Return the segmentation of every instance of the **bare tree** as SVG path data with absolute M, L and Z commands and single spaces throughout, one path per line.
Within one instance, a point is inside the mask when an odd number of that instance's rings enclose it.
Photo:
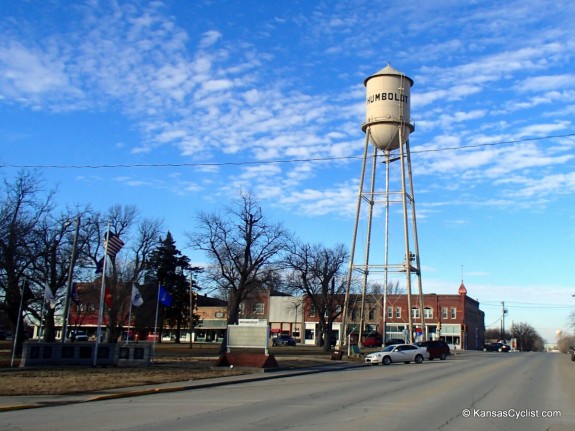
M 534 328 L 534 327 L 527 323 L 521 322 L 513 323 L 510 331 L 512 337 L 517 339 L 517 344 L 518 350 L 523 351 L 542 351 L 544 348 L 544 342 L 542 338 Z
M 55 325 L 55 315 L 67 301 L 67 284 L 71 261 L 75 227 L 74 219 L 81 211 L 69 211 L 53 218 L 50 214 L 38 223 L 37 232 L 37 241 L 41 251 L 33 263 L 30 273 L 32 289 L 39 301 L 30 311 L 39 323 L 40 327 L 44 326 L 43 337 L 44 341 L 51 342 L 55 341 L 56 334 Z M 54 301 L 49 300 L 54 297 Z
M 399 280 L 394 281 L 388 281 L 387 286 L 387 295 L 401 295 L 406 293 L 406 288 L 399 285 Z M 369 293 L 373 295 L 384 295 L 383 283 L 374 282 L 374 283 L 369 284 Z
M 569 349 L 571 349 L 575 348 L 575 335 L 563 335 L 558 338 L 557 343 L 557 349 L 563 353 L 568 353 Z
M 484 337 L 487 340 L 499 340 L 501 333 L 500 329 L 498 327 L 497 329 L 493 328 L 488 328 L 490 329 L 486 329 Z
M 288 234 L 280 224 L 269 223 L 264 216 L 260 205 L 252 195 L 242 193 L 232 207 L 227 207 L 223 214 L 200 212 L 197 217 L 198 223 L 198 232 L 187 234 L 190 247 L 206 252 L 212 264 L 205 270 L 205 279 L 228 294 L 228 324 L 234 324 L 238 322 L 241 302 L 257 289 L 270 287 L 276 279 L 274 274 L 285 250 Z
M 157 247 L 162 231 L 162 222 L 156 220 L 140 219 L 137 207 L 115 205 L 109 209 L 106 214 L 94 213 L 83 223 L 82 236 L 86 238 L 86 245 L 83 249 L 82 259 L 84 263 L 90 263 L 96 268 L 104 257 L 107 261 L 105 279 L 105 292 L 109 299 L 105 304 L 107 317 L 106 332 L 106 342 L 116 342 L 121 335 L 128 318 L 131 302 L 131 294 L 132 284 L 142 279 L 146 270 L 146 263 L 152 252 Z M 119 253 L 104 256 L 105 250 L 104 240 L 108 231 L 112 234 L 118 236 L 125 245 Z
M 25 285 L 29 287 L 30 277 L 29 273 L 38 257 L 44 251 L 38 242 L 38 225 L 52 211 L 54 191 L 45 192 L 42 188 L 41 177 L 35 172 L 27 172 L 21 171 L 12 182 L 5 180 L 1 191 L 0 202 L 0 290 L 3 291 L 5 300 L 3 305 L 9 320 L 12 331 L 16 336 L 13 348 L 16 353 L 21 353 L 24 327 L 20 310 L 21 303 L 25 313 L 28 308 L 29 301 L 25 301 L 22 295 Z M 18 326 L 18 333 L 14 330 Z
M 298 290 L 309 298 L 319 320 L 319 332 L 316 342 L 323 345 L 326 352 L 330 349 L 332 336 L 332 324 L 342 312 L 345 289 L 345 282 L 342 272 L 349 257 L 344 244 L 339 244 L 331 249 L 319 244 L 312 245 L 294 242 L 286 256 L 285 260 L 288 284 L 292 289 Z

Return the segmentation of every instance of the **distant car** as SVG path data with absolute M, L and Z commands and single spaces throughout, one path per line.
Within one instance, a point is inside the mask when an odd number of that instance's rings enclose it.
M 364 347 L 381 347 L 383 343 L 382 338 L 377 335 L 372 334 L 365 337 L 362 343 Z
M 388 346 L 398 344 L 404 344 L 406 343 L 405 340 L 401 339 L 389 339 L 383 344 L 386 346 Z
M 88 336 L 86 332 L 82 330 L 77 330 L 75 331 L 71 331 L 70 334 L 70 340 L 75 341 L 88 341 Z
M 429 360 L 434 360 L 432 359 L 438 358 L 444 360 L 451 354 L 450 351 L 449 345 L 443 341 L 439 340 L 432 341 L 425 341 L 414 343 L 419 347 L 426 348 L 429 355 Z
M 279 335 L 276 337 L 272 338 L 272 345 L 275 346 L 295 346 L 296 344 L 296 340 L 292 337 L 288 335 Z
M 504 352 L 509 352 L 511 347 L 506 344 L 500 343 L 489 343 L 484 345 L 483 350 L 483 351 Z
M 365 363 L 370 364 L 379 364 L 388 365 L 394 362 L 403 362 L 407 364 L 411 362 L 414 362 L 419 364 L 429 357 L 427 350 L 411 344 L 399 344 L 397 345 L 392 345 L 385 347 L 380 351 L 368 354 L 365 358 Z
M 571 346 L 569 349 L 569 352 L 571 356 L 571 361 L 575 361 L 575 346 Z

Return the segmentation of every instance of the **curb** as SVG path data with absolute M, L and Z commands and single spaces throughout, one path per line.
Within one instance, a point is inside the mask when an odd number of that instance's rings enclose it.
M 198 383 L 186 384 L 170 383 L 174 386 L 159 387 L 126 389 L 115 392 L 105 394 L 90 396 L 90 394 L 85 395 L 71 396 L 76 398 L 61 401 L 47 402 L 31 402 L 26 404 L 4 405 L 0 405 L 0 412 L 5 412 L 47 407 L 53 407 L 58 406 L 110 400 L 149 395 L 185 391 L 215 387 L 282 378 L 342 370 L 352 368 L 358 368 L 366 365 L 352 362 L 342 362 L 335 364 L 324 364 L 304 369 L 288 370 L 273 370 L 276 372 L 256 373 L 242 375 L 236 378 L 232 377 L 223 377 L 221 381 L 215 381 L 210 379 L 198 380 Z

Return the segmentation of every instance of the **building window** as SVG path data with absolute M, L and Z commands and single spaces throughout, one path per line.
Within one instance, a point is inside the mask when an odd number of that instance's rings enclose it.
M 255 303 L 253 307 L 253 310 L 254 314 L 259 315 L 265 314 L 264 313 L 264 303 Z
M 309 316 L 311 317 L 315 317 L 317 312 L 315 306 L 313 305 L 311 305 L 310 308 Z
M 424 318 L 427 319 L 432 319 L 433 317 L 433 309 L 428 307 L 425 307 L 424 310 Z
M 393 318 L 393 307 L 388 307 L 387 312 L 387 317 L 389 318 Z
M 397 318 L 401 318 L 401 307 L 396 307 L 395 312 L 396 319 Z
M 456 307 L 451 307 L 451 319 L 456 319 Z
M 442 317 L 443 319 L 447 319 L 448 317 L 448 308 L 446 307 L 442 307 Z
M 356 321 L 358 321 L 361 314 L 360 315 L 360 311 L 359 307 L 354 307 L 351 312 L 352 319 L 351 320 L 355 322 Z
M 406 330 L 406 326 L 404 325 L 390 324 L 387 329 L 387 333 L 385 335 L 384 339 L 387 340 L 394 338 L 398 339 L 404 339 L 406 335 L 405 328 Z
M 420 309 L 418 308 L 412 308 L 412 318 L 419 318 L 420 316 Z
M 245 313 L 245 302 L 244 304 L 243 302 L 239 304 L 239 313 L 240 315 L 244 315 Z
M 370 309 L 368 315 L 368 320 L 372 321 L 375 320 L 375 311 L 374 309 Z

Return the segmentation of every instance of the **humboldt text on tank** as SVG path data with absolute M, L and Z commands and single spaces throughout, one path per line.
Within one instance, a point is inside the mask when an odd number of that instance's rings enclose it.
M 380 101 L 396 101 L 406 103 L 408 102 L 408 96 L 406 95 L 391 92 L 387 93 L 378 93 L 367 97 L 366 104 L 368 104 Z

